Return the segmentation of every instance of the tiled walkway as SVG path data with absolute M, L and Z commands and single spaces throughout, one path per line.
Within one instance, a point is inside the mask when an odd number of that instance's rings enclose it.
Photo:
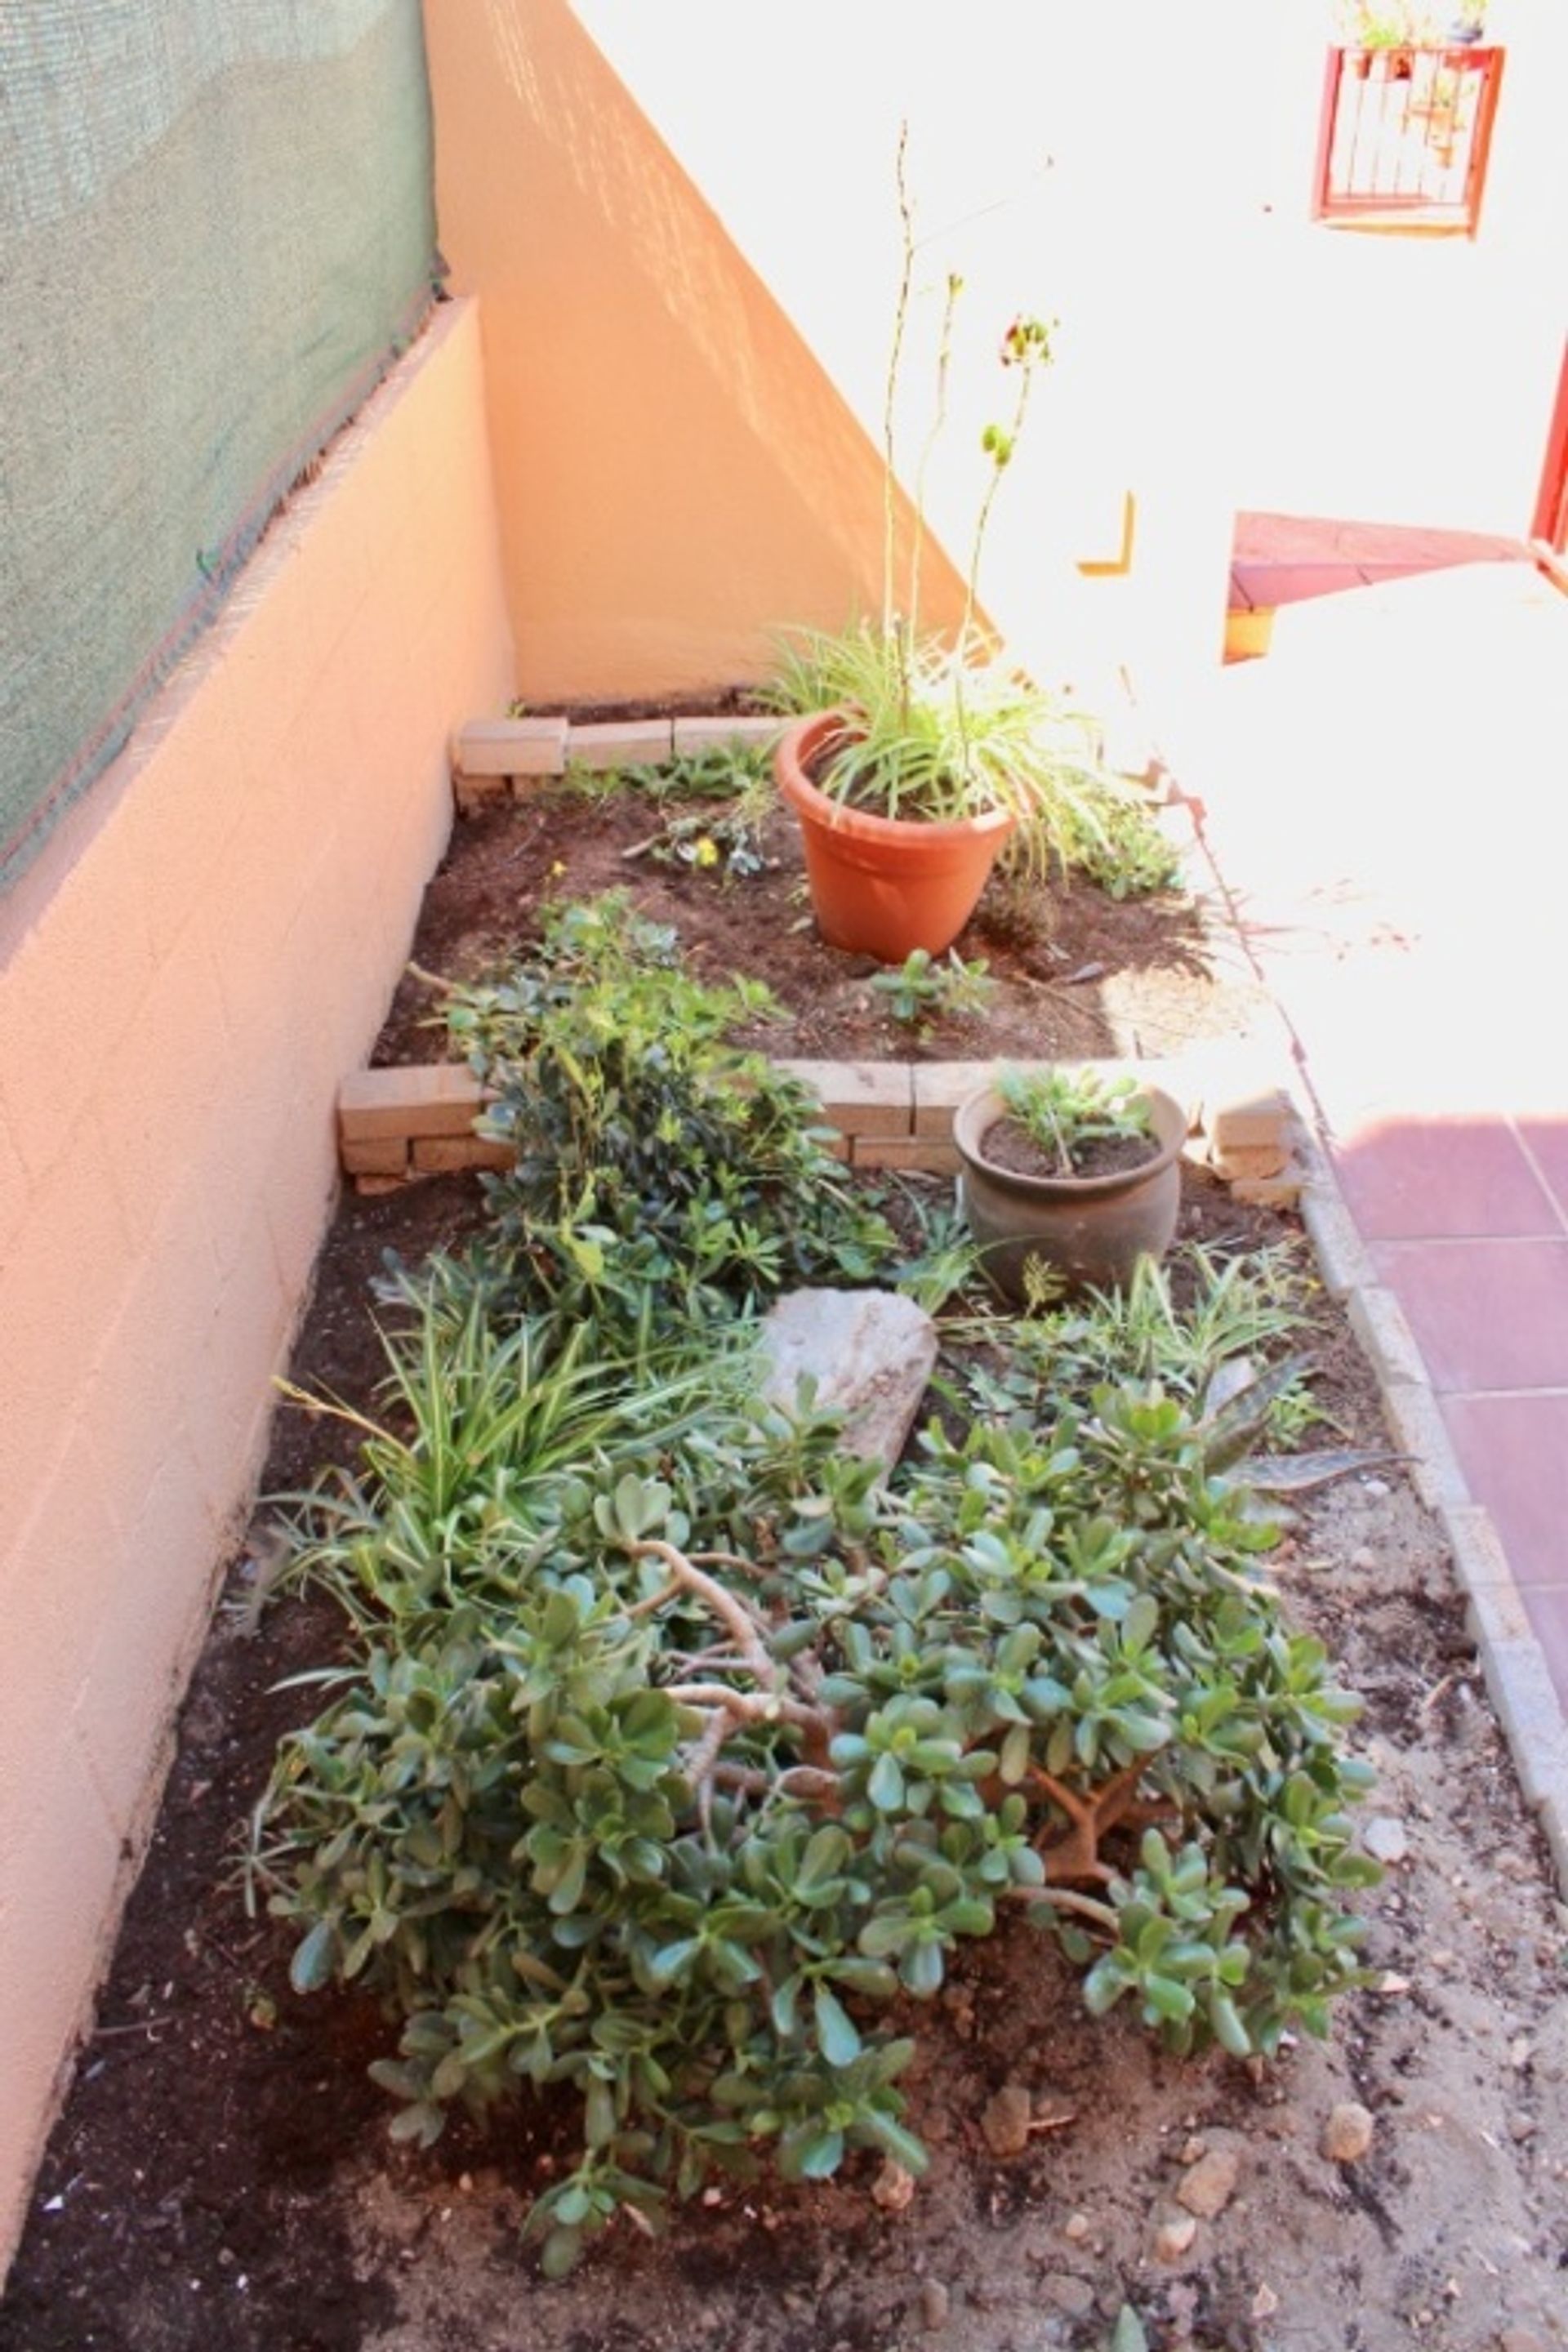
M 1268 658 L 1225 669 L 1172 740 L 1178 774 L 1205 807 L 1205 831 L 1261 971 L 1294 1035 L 1301 1080 L 1377 1274 L 1404 1307 L 1472 1496 L 1489 1510 L 1568 1714 L 1568 600 L 1527 562 L 1496 561 L 1501 542 L 1483 542 L 1475 562 L 1292 603 L 1281 595 Z M 1356 542 L 1330 560 L 1353 570 Z
M 1250 511 L 1238 516 L 1233 549 L 1230 603 L 1235 611 L 1262 611 L 1463 563 L 1521 560 L 1527 553 L 1520 541 L 1500 536 L 1352 521 L 1323 520 Z

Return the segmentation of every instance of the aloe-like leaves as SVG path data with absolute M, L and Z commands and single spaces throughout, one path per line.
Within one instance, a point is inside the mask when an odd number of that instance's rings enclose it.
M 1349 1475 L 1361 1475 L 1387 1465 L 1401 1463 L 1408 1457 L 1387 1450 L 1343 1447 L 1316 1450 L 1287 1456 L 1253 1456 L 1246 1465 L 1247 1483 L 1262 1493 L 1286 1495 L 1305 1492 Z
M 1235 1465 L 1255 1450 L 1264 1433 L 1271 1406 L 1302 1378 L 1311 1360 L 1302 1352 L 1293 1352 L 1262 1371 L 1199 1423 L 1196 1433 L 1207 1470 L 1215 1475 Z

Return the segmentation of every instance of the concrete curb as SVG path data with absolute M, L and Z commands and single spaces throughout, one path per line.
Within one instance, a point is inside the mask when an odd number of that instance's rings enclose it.
M 1307 1169 L 1300 1210 L 1329 1293 L 1342 1304 L 1378 1379 L 1391 1433 L 1405 1456 L 1415 1490 L 1445 1531 L 1489 1695 L 1508 1742 L 1526 1801 L 1541 1823 L 1564 1898 L 1568 1900 L 1568 1728 L 1547 1662 L 1489 1512 L 1472 1499 L 1418 1346 L 1395 1297 L 1380 1284 L 1319 1137 L 1308 1133 L 1296 1147 Z

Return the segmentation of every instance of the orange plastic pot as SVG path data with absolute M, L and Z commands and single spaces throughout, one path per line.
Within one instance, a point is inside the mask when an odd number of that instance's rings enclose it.
M 819 929 L 828 943 L 898 965 L 918 948 L 938 955 L 952 945 L 980 898 L 998 851 L 1016 821 L 1005 810 L 954 823 L 891 819 L 848 807 L 824 795 L 812 782 L 808 768 L 829 737 L 844 733 L 848 723 L 840 713 L 826 712 L 803 719 L 786 732 L 776 748 L 774 768 L 780 792 L 800 822 L 810 891 Z

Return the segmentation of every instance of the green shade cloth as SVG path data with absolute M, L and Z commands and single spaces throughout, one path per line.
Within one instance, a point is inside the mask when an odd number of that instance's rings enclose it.
M 5 0 L 0 10 L 0 888 L 20 873 L 64 808 L 109 766 L 151 692 L 210 619 L 286 491 L 405 347 L 426 314 L 437 278 L 429 99 L 418 0 Z

